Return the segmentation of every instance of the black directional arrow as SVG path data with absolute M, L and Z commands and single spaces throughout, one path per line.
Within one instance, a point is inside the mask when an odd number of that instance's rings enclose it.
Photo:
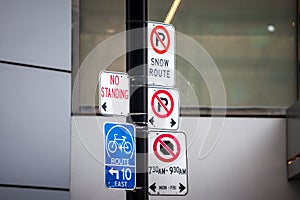
M 179 183 L 179 191 L 180 189 L 179 193 L 181 193 L 184 189 L 185 191 L 185 187 L 186 188 L 183 184 Z
M 150 189 L 154 192 L 156 192 L 156 183 L 153 183 L 150 187 Z
M 149 121 L 153 126 L 154 121 L 154 117 L 152 117 Z
M 169 123 L 171 123 L 171 127 L 173 127 L 176 123 L 173 118 L 171 118 L 171 122 Z
M 106 101 L 102 106 L 102 107 L 106 113 L 106 107 L 107 109 Z

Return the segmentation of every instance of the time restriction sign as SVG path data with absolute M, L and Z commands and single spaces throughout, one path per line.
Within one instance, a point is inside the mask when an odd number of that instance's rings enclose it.
M 187 187 L 187 173 L 188 175 L 187 163 L 186 138 L 184 132 L 149 132 L 149 144 L 148 148 L 149 156 L 149 167 L 148 171 L 149 185 L 149 194 L 154 195 L 186 195 L 188 190 Z
M 175 48 L 175 30 L 173 25 L 156 22 L 148 22 L 148 82 L 149 84 L 169 86 L 175 86 L 175 58 L 174 54 Z
M 174 130 L 178 129 L 179 125 L 179 93 L 177 89 L 169 88 L 159 88 L 149 87 L 148 90 L 148 124 L 149 128 L 154 129 L 167 129 Z

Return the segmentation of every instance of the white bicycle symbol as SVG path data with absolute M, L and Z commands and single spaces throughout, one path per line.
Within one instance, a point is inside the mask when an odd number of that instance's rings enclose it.
M 122 153 L 124 149 L 124 151 L 126 154 L 130 154 L 132 150 L 132 146 L 130 142 L 126 141 L 126 136 L 122 136 L 122 138 L 117 138 L 117 134 L 114 134 L 114 140 L 109 141 L 108 144 L 108 149 L 110 153 L 114 153 L 118 148 Z

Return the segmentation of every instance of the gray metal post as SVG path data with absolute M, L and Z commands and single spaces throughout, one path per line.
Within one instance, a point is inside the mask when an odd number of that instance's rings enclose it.
M 126 191 L 126 200 L 149 200 L 148 191 L 148 143 L 147 132 L 148 128 L 147 123 L 147 112 L 148 114 L 147 101 L 148 97 L 147 92 L 147 40 L 147 0 L 126 0 L 126 28 L 127 32 L 126 37 L 126 47 L 127 51 L 126 58 L 126 69 L 131 78 L 130 91 L 131 89 L 130 106 L 130 111 L 131 115 L 127 121 L 136 124 L 136 165 L 137 172 L 136 177 L 136 189 L 133 191 Z M 141 47 L 140 49 L 132 51 L 131 50 L 134 46 Z M 138 31 L 129 31 L 138 28 Z

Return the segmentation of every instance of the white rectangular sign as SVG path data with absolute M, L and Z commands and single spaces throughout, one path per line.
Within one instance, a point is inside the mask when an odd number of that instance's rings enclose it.
M 120 115 L 127 116 L 129 112 L 129 101 L 130 97 L 129 82 L 129 78 L 128 74 L 119 72 L 117 72 L 101 71 L 99 75 L 99 112 L 104 115 Z
M 179 126 L 179 111 L 180 107 L 179 100 L 179 94 L 178 90 L 173 88 L 157 87 L 148 87 L 148 127 L 151 129 L 177 130 Z
M 149 165 L 148 172 L 149 186 L 148 190 L 150 195 L 186 195 L 188 191 L 188 177 L 187 158 L 186 135 L 182 132 L 149 132 L 148 138 Z
M 175 64 L 175 29 L 173 25 L 156 22 L 148 22 L 148 84 L 160 85 L 167 86 L 174 86 L 175 84 L 176 69 Z

